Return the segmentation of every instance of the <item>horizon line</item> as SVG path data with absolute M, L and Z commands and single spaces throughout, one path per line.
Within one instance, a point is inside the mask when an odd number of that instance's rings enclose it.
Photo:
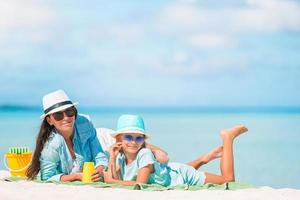
M 130 111 L 131 112 L 135 111 L 135 112 L 139 111 L 146 112 L 167 112 L 174 113 L 179 112 L 179 113 L 183 112 L 196 113 L 300 113 L 300 106 L 284 106 L 280 105 L 274 106 L 275 105 L 269 106 L 205 106 L 200 106 L 80 106 L 80 109 L 92 112 L 110 112 L 114 113 L 119 112 L 126 112 Z M 5 104 L 0 106 L 0 111 L 42 111 L 42 106 L 26 105 L 11 105 Z

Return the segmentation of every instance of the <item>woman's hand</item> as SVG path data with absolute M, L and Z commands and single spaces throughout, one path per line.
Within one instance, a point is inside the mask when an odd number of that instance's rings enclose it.
M 103 181 L 103 172 L 105 168 L 103 165 L 101 165 L 97 167 L 94 171 L 91 176 L 92 181 L 95 182 L 99 181 Z
M 82 173 L 75 173 L 75 180 L 80 181 L 82 181 Z

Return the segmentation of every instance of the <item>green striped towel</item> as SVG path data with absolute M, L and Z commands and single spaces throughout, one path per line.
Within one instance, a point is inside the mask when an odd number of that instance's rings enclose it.
M 154 184 L 137 184 L 133 186 L 126 186 L 115 184 L 109 184 L 101 182 L 88 183 L 84 183 L 79 181 L 75 181 L 73 182 L 52 182 L 55 184 L 60 184 L 78 186 L 90 185 L 90 186 L 98 188 L 122 188 L 136 190 L 154 191 L 173 190 L 190 190 L 192 191 L 205 189 L 212 190 L 233 190 L 242 189 L 253 188 L 253 186 L 249 184 L 245 183 L 237 182 L 231 182 L 219 185 L 217 184 L 210 184 L 190 186 L 188 185 L 178 185 L 174 187 L 165 187 L 160 185 Z M 7 177 L 1 180 L 4 181 L 8 181 L 12 182 L 21 181 L 26 181 L 26 178 L 20 177 Z M 35 180 L 33 181 L 35 182 L 42 183 L 46 183 L 45 181 Z

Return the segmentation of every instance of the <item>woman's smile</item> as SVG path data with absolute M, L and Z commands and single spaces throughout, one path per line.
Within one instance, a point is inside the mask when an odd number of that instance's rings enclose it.
M 72 121 L 70 122 L 66 122 L 61 124 L 62 127 L 73 127 L 73 122 Z

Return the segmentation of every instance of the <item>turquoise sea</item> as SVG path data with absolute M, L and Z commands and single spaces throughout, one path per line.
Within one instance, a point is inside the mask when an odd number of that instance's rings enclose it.
M 236 180 L 253 184 L 255 186 L 271 186 L 277 188 L 296 188 L 300 189 L 300 156 L 298 155 L 300 151 L 300 113 L 299 108 L 266 108 L 262 109 L 258 108 L 201 108 L 196 109 L 192 108 L 186 109 L 148 109 L 138 108 L 134 109 L 126 108 L 102 109 L 82 108 L 78 107 L 80 112 L 90 115 L 95 127 L 105 127 L 114 129 L 118 118 L 121 114 L 128 113 L 139 114 L 143 116 L 145 121 L 148 132 L 151 134 L 150 143 L 159 146 L 168 152 L 172 161 L 187 162 L 219 145 L 221 141 L 219 135 L 220 130 L 230 127 L 237 124 L 244 124 L 249 128 L 249 132 L 236 140 L 234 147 Z M 33 149 L 36 135 L 38 131 L 40 123 L 40 117 L 41 110 L 36 108 L 21 108 L 5 107 L 0 110 L 0 153 L 2 157 L 7 152 L 9 147 L 16 146 L 27 146 Z M 203 171 L 219 173 L 219 159 L 208 164 L 202 168 Z M 1 161 L 0 169 L 4 169 L 4 165 Z

